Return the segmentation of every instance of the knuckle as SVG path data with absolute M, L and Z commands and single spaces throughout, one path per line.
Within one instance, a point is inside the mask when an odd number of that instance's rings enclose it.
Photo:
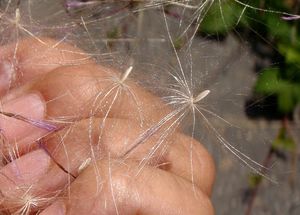
M 200 171 L 199 172 L 199 174 L 202 175 L 205 173 L 205 184 L 208 189 L 208 193 L 210 193 L 215 179 L 215 163 L 212 156 L 211 155 L 203 145 L 199 142 L 191 137 L 181 133 L 176 134 L 177 138 L 177 139 L 181 145 L 181 150 L 185 150 L 184 151 L 185 156 L 191 156 L 190 153 L 193 153 L 192 157 L 193 159 L 193 163 L 195 166 L 194 170 Z

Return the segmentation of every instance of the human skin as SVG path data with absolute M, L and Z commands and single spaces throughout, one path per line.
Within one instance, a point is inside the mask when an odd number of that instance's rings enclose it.
M 2 111 L 21 115 L 26 118 L 53 124 L 57 129 L 51 130 L 11 117 L 1 116 L 0 126 L 6 145 L 1 146 L 4 156 L 15 160 L 6 162 L 0 171 L 0 189 L 2 196 L 1 208 L 3 212 L 10 214 L 21 211 L 24 205 L 28 206 L 29 215 L 39 212 L 43 215 L 58 214 L 161 214 L 172 214 L 206 215 L 213 214 L 213 208 L 210 199 L 215 173 L 213 161 L 210 155 L 200 143 L 176 130 L 164 140 L 162 149 L 156 151 L 148 159 L 144 158 L 158 142 L 167 124 L 156 133 L 148 138 L 133 151 L 124 157 L 130 148 L 132 142 L 140 137 L 143 132 L 158 122 L 171 111 L 161 100 L 129 80 L 125 87 L 133 92 L 138 103 L 122 94 L 115 105 L 105 105 L 92 113 L 99 92 L 106 92 L 114 82 L 111 78 L 119 76 L 118 72 L 110 68 L 99 65 L 84 52 L 66 43 L 60 43 L 48 38 L 41 38 L 43 44 L 33 39 L 25 39 L 19 42 L 18 47 L 14 44 L 0 47 L 0 90 Z M 17 158 L 11 157 L 10 151 L 18 148 Z M 104 102 L 112 104 L 114 96 L 109 95 Z M 40 140 L 38 145 L 36 140 Z

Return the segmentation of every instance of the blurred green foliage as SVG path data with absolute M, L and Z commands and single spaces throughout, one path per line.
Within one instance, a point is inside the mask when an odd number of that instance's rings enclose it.
M 261 183 L 261 182 L 263 178 L 262 176 L 257 174 L 254 174 L 252 175 L 248 178 L 249 182 L 250 188 L 253 189 L 260 183 Z
M 263 96 L 275 96 L 277 100 L 277 109 L 283 114 L 290 114 L 300 102 L 300 43 L 299 26 L 300 20 L 285 20 L 281 17 L 283 14 L 278 12 L 284 12 L 294 14 L 298 13 L 299 1 L 295 0 L 265 0 L 239 1 L 252 7 L 246 7 L 234 0 L 229 0 L 225 1 L 215 1 L 209 9 L 201 25 L 200 32 L 209 35 L 216 35 L 227 36 L 230 32 L 240 37 L 250 37 L 245 40 L 254 42 L 262 41 L 267 46 L 273 49 L 274 55 L 270 56 L 270 62 L 276 65 L 269 68 L 266 68 L 259 72 L 258 79 L 254 91 L 257 94 Z M 278 54 L 280 61 L 272 62 L 272 57 Z M 250 31 L 254 32 L 251 35 L 246 33 Z M 253 37 L 255 35 L 255 40 Z
M 296 149 L 296 144 L 292 137 L 289 134 L 286 130 L 286 128 L 282 127 L 279 132 L 277 137 L 274 141 L 272 145 L 274 151 L 275 150 L 283 150 L 281 149 L 292 152 Z
M 281 121 L 281 126 L 277 135 L 270 145 L 270 152 L 267 156 L 264 165 L 269 165 L 268 160 L 274 155 L 285 160 L 285 155 L 290 154 L 293 158 L 293 154 L 297 153 L 297 145 L 289 130 L 288 120 L 300 103 L 300 16 L 292 16 L 288 14 L 299 14 L 300 10 L 300 1 L 294 0 L 215 0 L 209 9 L 199 28 L 200 33 L 215 38 L 224 38 L 230 34 L 235 35 L 238 40 L 246 41 L 251 47 L 258 57 L 270 63 L 261 67 L 255 72 L 258 72 L 258 77 L 253 90 L 254 94 L 254 98 L 258 98 L 257 102 L 261 102 L 270 96 L 276 100 L 272 107 L 274 111 L 274 115 L 282 116 Z M 260 175 L 254 174 L 249 177 L 249 189 L 255 197 L 255 191 L 263 179 Z M 251 202 L 249 207 L 251 208 Z

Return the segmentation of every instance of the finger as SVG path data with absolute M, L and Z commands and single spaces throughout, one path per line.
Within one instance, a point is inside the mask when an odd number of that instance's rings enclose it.
M 89 117 L 89 116 L 126 118 L 130 119 L 142 126 L 146 126 L 159 120 L 161 116 L 169 110 L 160 100 L 131 82 L 127 85 L 120 84 L 115 82 L 116 77 L 116 73 L 103 67 L 89 64 L 90 65 L 59 68 L 45 75 L 40 81 L 20 94 L 22 95 L 33 91 L 39 93 L 45 100 L 46 118 L 56 121 L 67 123 Z M 21 138 L 17 145 L 21 153 L 24 146 L 31 146 Z M 29 123 L 28 126 L 35 127 Z M 161 107 L 160 109 L 153 107 Z M 34 108 L 30 110 L 35 111 Z
M 123 119 L 106 119 L 105 123 L 102 119 L 94 119 L 93 121 L 87 120 L 83 120 L 79 123 L 75 123 L 72 127 L 64 129 L 45 141 L 44 146 L 51 155 L 53 159 L 73 175 L 77 176 L 80 171 L 80 167 L 88 160 L 94 160 L 101 159 L 109 155 L 113 158 L 123 158 L 124 154 L 136 139 L 138 139 L 143 130 L 137 125 L 129 120 Z M 182 134 L 174 133 L 161 144 L 159 134 L 154 136 L 141 145 L 132 153 L 126 158 L 140 162 L 141 171 L 147 165 L 155 166 L 163 169 L 192 182 L 196 186 L 209 195 L 211 194 L 212 187 L 214 179 L 214 164 L 210 155 L 200 143 Z
M 0 82 L 0 95 L 6 93 L 9 88 L 19 85 L 37 78 L 40 74 L 44 74 L 58 67 L 68 65 L 76 65 L 80 64 L 93 63 L 90 57 L 79 49 L 66 43 L 48 38 L 39 38 L 39 40 L 33 39 L 24 39 L 19 42 L 0 47 L 0 71 L 1 75 Z
M 14 208 L 20 208 L 26 199 L 42 195 L 49 200 L 53 198 L 83 171 L 88 165 L 93 164 L 95 160 L 106 159 L 109 157 L 116 158 L 122 157 L 121 151 L 126 151 L 127 143 L 135 140 L 140 133 L 141 129 L 138 125 L 127 120 L 117 119 L 107 119 L 104 129 L 98 126 L 103 123 L 103 119 L 96 119 L 92 122 L 88 119 L 77 123 L 56 133 L 39 146 L 41 152 L 50 157 L 50 163 L 47 168 L 38 179 L 27 179 L 26 184 L 17 182 L 11 185 L 11 181 L 17 181 L 15 176 L 11 176 L 5 173 L 6 177 L 0 183 L 0 188 L 6 197 L 22 196 L 19 203 Z M 142 172 L 150 165 L 157 168 L 162 167 L 162 169 L 193 184 L 194 189 L 199 189 L 209 196 L 213 179 L 213 166 L 212 161 L 207 158 L 207 152 L 201 147 L 195 146 L 195 155 L 193 159 L 194 168 L 194 172 L 191 172 L 190 165 L 190 154 L 185 145 L 191 142 L 175 142 L 178 140 L 182 141 L 191 139 L 177 135 L 173 140 L 172 145 L 165 151 L 157 150 L 149 160 L 146 165 L 139 165 L 139 171 Z M 140 161 L 145 159 L 145 156 L 158 141 L 154 138 L 149 140 L 135 150 L 127 159 L 134 160 L 140 164 Z M 28 174 L 36 170 L 29 165 L 24 165 L 23 169 L 27 170 Z M 9 170 L 14 166 L 10 165 L 4 168 L 6 173 L 16 171 L 16 169 Z M 12 208 L 11 203 L 6 201 L 4 202 L 5 207 Z M 44 207 L 45 202 L 40 202 L 36 208 Z M 22 171 L 17 171 L 19 174 L 22 178 Z M 38 167 L 40 171 L 46 167 Z M 21 196 L 20 192 L 27 193 Z M 39 165 L 40 161 L 35 164 Z M 167 163 L 167 167 L 163 165 Z M 19 187 L 23 188 L 20 191 Z M 93 125 L 89 126 L 91 122 Z M 192 175 L 194 179 L 192 182 Z M 4 191 L 9 190 L 9 192 Z
M 18 159 L 13 161 L 0 170 L 0 184 L 1 198 L 0 209 L 3 213 L 3 211 L 15 212 L 22 208 L 22 207 L 26 207 L 26 201 L 31 199 L 27 198 L 31 195 L 32 184 L 33 185 L 38 182 L 39 179 L 46 173 L 50 163 L 50 158 L 43 150 L 38 150 L 25 155 Z
M 26 147 L 26 144 L 30 143 L 34 140 L 39 137 L 45 133 L 45 131 L 27 123 L 18 118 L 22 116 L 31 120 L 39 121 L 43 119 L 45 114 L 45 104 L 42 97 L 38 93 L 32 93 L 24 95 L 18 98 L 14 99 L 2 104 L 0 108 L 0 128 L 4 143 L 8 143 L 1 146 L 2 152 L 6 151 L 14 147 L 16 142 L 22 140 L 23 144 L 22 148 Z
M 169 111 L 161 100 L 130 81 L 122 82 L 122 76 L 110 69 L 96 65 L 83 65 L 81 66 L 73 66 L 61 67 L 49 73 L 42 79 L 32 86 L 31 90 L 40 92 L 44 97 L 47 103 L 47 113 L 50 118 L 83 118 L 93 115 L 99 117 L 129 118 L 143 124 L 147 124 L 156 122 Z
M 181 178 L 156 168 L 146 166 L 140 174 L 136 175 L 139 168 L 137 163 L 132 162 L 122 163 L 112 160 L 98 162 L 98 167 L 101 177 L 95 173 L 95 168 L 91 167 L 87 169 L 72 183 L 68 197 L 58 202 L 41 213 L 43 215 L 58 214 L 58 210 L 62 214 L 118 214 L 127 215 L 138 214 L 142 215 L 159 214 L 180 214 L 199 215 L 203 214 L 208 215 L 213 214 L 213 209 L 210 201 L 208 197 L 198 189 L 194 189 L 191 183 Z
M 53 160 L 45 150 L 40 149 L 24 155 L 18 159 L 13 161 L 1 169 L 0 174 L 0 212 L 7 212 L 4 214 L 36 214 L 40 208 L 45 208 L 45 205 L 48 205 L 72 182 L 73 178 L 67 173 L 62 170 Z
M 194 186 L 198 186 L 203 192 L 210 196 L 211 195 L 214 182 L 215 178 L 215 167 L 213 159 L 203 145 L 194 139 L 181 133 L 177 133 L 172 137 L 173 142 L 167 150 L 166 159 L 167 163 L 169 160 L 169 165 L 167 165 L 166 169 L 170 169 L 171 172 L 186 179 L 187 180 L 191 181 Z
M 205 148 L 198 141 L 179 132 L 173 132 L 168 137 L 161 139 L 162 135 L 164 135 L 164 130 L 156 132 L 157 133 L 138 146 L 127 158 L 139 161 L 141 170 L 146 165 L 158 166 L 160 168 L 173 173 L 193 183 L 209 195 L 211 194 L 215 175 L 215 168 L 213 160 L 211 156 Z M 140 136 L 144 133 L 143 129 L 127 120 L 110 120 L 106 122 L 101 138 L 101 147 L 114 158 L 122 158 L 125 152 L 127 152 Z

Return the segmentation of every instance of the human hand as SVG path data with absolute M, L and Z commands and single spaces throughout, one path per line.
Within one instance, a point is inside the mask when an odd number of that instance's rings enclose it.
M 161 141 L 164 128 L 148 138 L 128 155 L 124 156 L 139 137 L 148 129 L 169 113 L 170 109 L 157 98 L 130 80 L 124 80 L 122 75 L 110 68 L 98 65 L 84 52 L 70 45 L 42 37 L 43 43 L 29 39 L 21 41 L 18 46 L 10 45 L 0 48 L 0 93 L 2 97 L 2 116 L 0 123 L 3 139 L 2 149 L 4 164 L 0 172 L 0 188 L 2 196 L 1 207 L 4 214 L 29 214 L 40 213 L 44 215 L 57 214 L 214 214 L 210 199 L 214 175 L 214 165 L 210 156 L 201 144 L 178 131 L 173 132 Z M 19 114 L 10 116 L 4 113 Z M 18 120 L 16 116 L 25 117 Z

